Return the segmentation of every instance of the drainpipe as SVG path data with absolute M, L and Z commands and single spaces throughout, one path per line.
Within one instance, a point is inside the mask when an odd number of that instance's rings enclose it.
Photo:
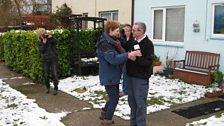
M 135 24 L 134 23 L 134 7 L 135 3 L 134 2 L 136 1 L 132 0 L 131 11 L 131 25 Z
M 205 22 L 205 41 L 208 41 L 207 32 L 207 23 L 208 17 L 207 19 L 208 15 L 208 0 L 206 0 L 206 9 L 205 7 L 206 11 Z

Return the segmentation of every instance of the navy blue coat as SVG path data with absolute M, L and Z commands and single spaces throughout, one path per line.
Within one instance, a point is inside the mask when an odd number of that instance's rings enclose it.
M 100 84 L 103 85 L 115 85 L 120 83 L 121 75 L 122 72 L 121 69 L 120 65 L 127 61 L 128 57 L 128 53 L 127 52 L 119 54 L 119 53 L 113 45 L 114 40 L 106 33 L 103 33 L 100 38 L 96 45 L 97 49 L 96 48 L 96 52 L 99 62 L 99 74 Z

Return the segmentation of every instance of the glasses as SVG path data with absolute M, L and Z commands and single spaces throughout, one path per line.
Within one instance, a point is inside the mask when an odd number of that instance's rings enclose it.
M 138 29 L 139 30 L 136 30 L 132 29 L 132 32 L 142 31 Z

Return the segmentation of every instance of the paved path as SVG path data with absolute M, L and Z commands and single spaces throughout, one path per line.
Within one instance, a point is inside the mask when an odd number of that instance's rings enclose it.
M 16 77 L 21 77 L 21 75 L 11 71 L 8 67 L 6 67 L 4 63 L 0 62 L 0 79 L 5 78 L 4 81 L 10 85 L 13 88 L 19 91 L 28 96 L 28 98 L 35 99 L 37 104 L 41 107 L 45 109 L 49 112 L 57 113 L 58 112 L 65 111 L 72 112 L 62 119 L 62 122 L 67 126 L 100 126 L 100 122 L 98 118 L 100 111 L 99 109 L 94 109 L 91 105 L 84 101 L 81 101 L 74 97 L 68 94 L 59 91 L 59 94 L 56 96 L 54 96 L 51 91 L 51 94 L 45 94 L 45 87 L 43 84 L 39 84 L 37 83 L 33 85 L 22 85 L 25 83 L 33 83 L 31 79 L 27 78 L 21 78 L 11 79 L 9 78 Z M 148 126 L 185 126 L 186 122 L 190 122 L 211 116 L 211 114 L 209 115 L 204 116 L 192 119 L 188 119 L 171 112 L 171 111 L 175 109 L 194 105 L 202 103 L 204 103 L 216 100 L 217 99 L 209 99 L 206 98 L 193 102 L 181 105 L 179 105 L 171 109 L 153 113 L 148 115 L 148 120 L 147 118 Z M 116 123 L 112 126 L 128 126 L 129 122 L 120 118 L 115 116 L 114 118 L 115 122 Z M 86 107 L 92 108 L 93 109 L 87 110 L 81 110 Z

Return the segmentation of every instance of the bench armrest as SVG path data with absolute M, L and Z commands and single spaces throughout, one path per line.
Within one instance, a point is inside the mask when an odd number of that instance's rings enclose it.
M 208 75 L 211 76 L 211 71 L 212 69 L 216 70 L 219 70 L 219 66 L 221 65 L 212 65 L 208 67 Z M 216 68 L 217 68 L 218 69 L 216 69 Z
M 211 65 L 207 68 L 209 68 L 209 70 L 215 69 L 213 70 L 218 70 L 220 65 Z
M 183 65 L 183 69 L 185 66 L 185 60 L 174 60 L 174 68 L 176 68 L 176 64 L 179 63 L 181 63 L 182 61 Z

